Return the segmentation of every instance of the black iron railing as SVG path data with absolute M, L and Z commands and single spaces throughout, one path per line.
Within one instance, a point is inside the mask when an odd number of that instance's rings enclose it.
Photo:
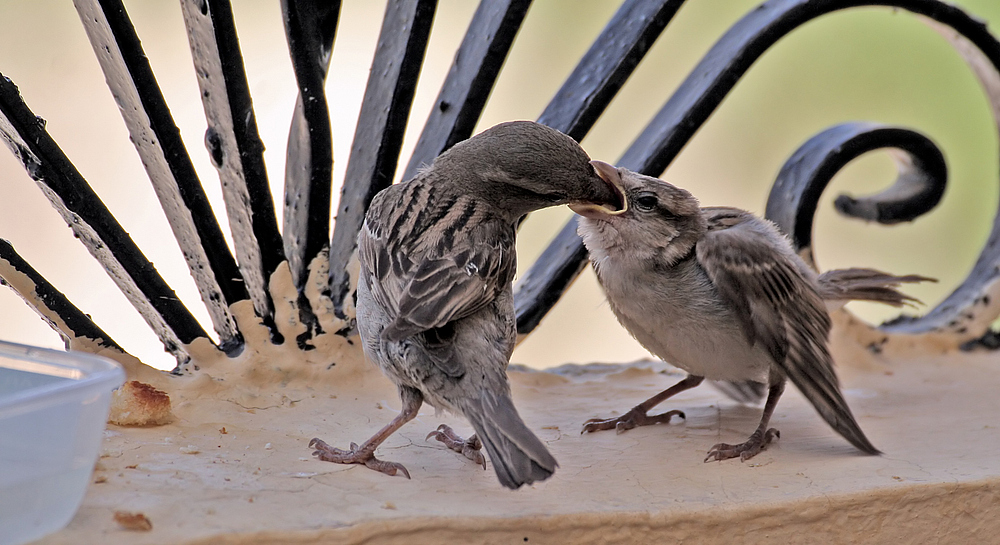
M 341 3 L 321 0 L 282 0 L 282 12 L 299 94 L 289 129 L 285 176 L 283 227 L 279 228 L 233 16 L 229 0 L 181 0 L 208 128 L 203 139 L 220 177 L 235 253 L 231 252 L 121 0 L 75 0 L 77 10 L 210 317 L 220 351 L 238 352 L 245 341 L 231 310 L 232 304 L 248 299 L 275 343 L 287 342 L 275 324 L 275 306 L 267 282 L 286 260 L 298 295 L 299 321 L 307 327 L 295 340 L 296 349 L 311 349 L 310 338 L 320 334 L 353 335 L 353 287 L 348 269 L 365 210 L 372 197 L 394 180 L 405 130 L 436 7 L 433 0 L 390 0 L 386 9 L 331 236 L 332 140 L 325 88 Z M 1000 120 L 1000 44 L 981 21 L 940 0 L 770 0 L 752 10 L 721 37 L 618 160 L 618 165 L 655 176 L 663 172 L 759 57 L 793 29 L 831 12 L 863 6 L 880 6 L 915 13 L 941 28 L 980 80 Z M 48 198 L 182 366 L 189 358 L 185 346 L 209 336 L 174 294 L 48 133 L 9 79 L 0 76 L 0 134 Z M 875 196 L 836 199 L 837 210 L 848 216 L 887 224 L 910 220 L 932 209 L 943 196 L 947 171 L 942 153 L 930 139 L 912 130 L 869 123 L 845 123 L 820 132 L 794 153 L 780 173 L 767 203 L 767 215 L 790 234 L 807 259 L 812 257 L 812 222 L 821 194 L 835 173 L 861 154 L 884 147 L 902 150 L 897 183 Z M 529 7 L 529 0 L 481 1 L 404 171 L 406 179 L 444 150 L 472 134 Z M 587 134 L 685 1 L 681 0 L 625 0 L 538 119 L 580 141 Z M 966 346 L 997 344 L 987 327 L 1000 311 L 991 301 L 992 286 L 1000 279 L 1000 217 L 972 272 L 955 291 L 924 317 L 899 319 L 878 327 L 886 333 L 947 333 Z M 583 268 L 587 256 L 571 219 L 515 286 L 519 334 L 530 334 Z M 118 345 L 24 261 L 8 243 L 1 243 L 0 251 L 7 273 L 28 275 L 38 294 L 27 299 L 65 338 L 84 336 L 108 347 Z M 328 258 L 329 290 L 307 294 L 307 278 Z M 312 311 L 322 305 L 333 308 L 338 320 L 327 332 Z

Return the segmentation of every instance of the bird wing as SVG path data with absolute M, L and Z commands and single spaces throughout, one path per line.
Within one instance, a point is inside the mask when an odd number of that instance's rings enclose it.
M 516 268 L 513 227 L 491 217 L 485 204 L 469 198 L 447 199 L 436 204 L 433 198 L 417 192 L 413 198 L 425 197 L 425 204 L 420 211 L 411 213 L 412 218 L 403 217 L 401 226 L 394 221 L 383 222 L 389 226 L 373 225 L 371 218 L 380 216 L 378 208 L 384 201 L 376 199 L 359 237 L 359 252 L 362 269 L 376 302 L 384 307 L 393 321 L 382 332 L 383 339 L 397 341 L 419 333 L 441 327 L 475 313 L 490 303 L 513 279 Z M 406 209 L 396 206 L 396 213 Z
M 781 235 L 770 226 L 745 213 L 709 215 L 709 230 L 696 247 L 697 259 L 713 283 L 720 297 L 734 313 L 750 345 L 759 344 L 768 351 L 777 365 L 803 393 L 831 426 L 859 449 L 869 453 L 878 453 L 861 431 L 842 396 L 827 343 L 831 322 L 823 303 L 812 282 L 803 276 L 790 251 L 786 254 L 776 247 L 774 235 Z

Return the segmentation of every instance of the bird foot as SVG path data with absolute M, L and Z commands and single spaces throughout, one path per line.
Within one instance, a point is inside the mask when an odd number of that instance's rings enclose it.
M 745 461 L 755 456 L 765 449 L 776 438 L 780 438 L 780 431 L 774 428 L 770 428 L 765 433 L 761 434 L 758 429 L 746 442 L 735 445 L 720 443 L 713 446 L 708 453 L 704 461 L 705 463 L 711 460 L 720 461 L 726 459 L 739 457 L 741 461 Z
M 410 480 L 410 475 L 405 467 L 401 464 L 377 459 L 374 455 L 374 449 L 362 448 L 352 442 L 348 451 L 333 447 L 318 438 L 313 438 L 309 443 L 309 448 L 315 448 L 313 455 L 324 461 L 345 464 L 362 464 L 371 469 L 394 477 L 399 471 Z
M 581 433 L 591 432 L 603 430 L 615 429 L 618 434 L 638 426 L 643 426 L 669 422 L 673 416 L 678 416 L 686 419 L 685 413 L 679 410 L 673 410 L 657 415 L 648 415 L 646 411 L 637 406 L 626 413 L 616 418 L 606 419 L 591 419 L 585 422 Z
M 486 460 L 481 452 L 482 444 L 478 437 L 474 434 L 467 439 L 464 439 L 455 433 L 454 430 L 445 424 L 440 424 L 437 429 L 429 433 L 425 440 L 432 438 L 432 437 L 441 442 L 452 451 L 459 453 L 486 469 Z

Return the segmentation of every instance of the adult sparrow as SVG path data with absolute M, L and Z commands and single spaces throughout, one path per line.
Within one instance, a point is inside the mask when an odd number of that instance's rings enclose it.
M 568 202 L 619 208 L 618 193 L 599 177 L 585 152 L 573 139 L 544 125 L 523 121 L 500 124 L 450 148 L 414 178 L 381 191 L 373 198 L 358 240 L 360 272 L 357 290 L 357 325 L 365 353 L 398 387 L 403 409 L 396 418 L 361 445 L 343 451 L 315 438 L 310 443 L 319 459 L 340 463 L 359 463 L 388 474 L 410 474 L 401 464 L 377 459 L 373 452 L 385 439 L 416 415 L 422 402 L 467 417 L 476 434 L 466 442 L 445 426 L 428 435 L 480 462 L 479 444 L 485 447 L 501 484 L 512 489 L 551 477 L 558 464 L 542 442 L 528 429 L 513 405 L 506 370 L 516 337 L 511 283 L 516 270 L 515 237 L 517 220 L 531 211 Z

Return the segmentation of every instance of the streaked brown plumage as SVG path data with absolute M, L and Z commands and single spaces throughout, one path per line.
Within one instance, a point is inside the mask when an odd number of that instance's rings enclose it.
M 713 446 L 705 459 L 750 458 L 763 450 L 778 433 L 767 424 L 789 377 L 827 422 L 848 441 L 866 454 L 879 453 L 858 425 L 840 391 L 827 344 L 831 324 L 826 300 L 867 299 L 898 305 L 913 300 L 893 289 L 901 282 L 927 280 L 919 276 L 897 277 L 869 269 L 850 269 L 817 275 L 794 251 L 788 239 L 771 223 L 742 210 L 724 207 L 702 208 L 691 194 L 666 182 L 594 161 L 600 175 L 622 193 L 626 207 L 617 211 L 586 205 L 570 206 L 583 216 L 579 229 L 610 305 L 620 322 L 651 352 L 691 374 L 680 383 L 646 401 L 619 418 L 588 421 L 583 431 L 633 427 L 669 421 L 679 410 L 653 416 L 646 414 L 652 407 L 678 392 L 697 386 L 705 378 L 739 384 L 749 381 L 767 383 L 768 395 L 759 427 L 744 444 L 719 444 Z
M 557 464 L 542 442 L 526 427 L 513 405 L 505 372 L 516 335 L 511 283 L 516 269 L 515 226 L 520 217 L 533 210 L 571 202 L 600 204 L 615 202 L 617 195 L 595 172 L 585 152 L 570 137 L 532 121 L 500 124 L 450 149 L 410 181 L 389 187 L 374 197 L 359 237 L 360 278 L 357 293 L 357 323 L 366 355 L 398 386 L 403 405 L 400 415 L 365 443 L 344 452 L 314 438 L 317 457 L 332 462 L 361 463 L 394 476 L 398 470 L 410 476 L 401 464 L 375 459 L 374 451 L 383 440 L 415 416 L 422 402 L 466 416 L 489 455 L 500 482 L 511 489 L 550 477 Z M 465 442 L 446 429 L 430 433 L 475 460 L 475 439 Z

